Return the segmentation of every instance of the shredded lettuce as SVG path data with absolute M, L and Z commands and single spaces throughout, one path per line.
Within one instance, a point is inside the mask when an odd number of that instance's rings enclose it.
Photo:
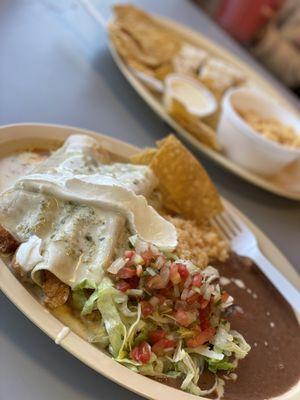
M 215 381 L 213 385 L 210 389 L 205 390 L 201 389 L 198 385 L 193 382 L 190 382 L 188 386 L 186 387 L 186 391 L 192 394 L 199 396 L 205 396 L 212 393 L 217 389 L 221 382 L 220 381 L 224 382 L 223 381 L 217 377 L 215 377 Z M 219 396 L 218 399 L 220 398 Z
M 215 373 L 220 370 L 226 371 L 230 371 L 234 369 L 235 368 L 234 364 L 228 361 L 228 357 L 226 357 L 222 360 L 213 359 L 209 358 L 206 358 L 207 363 L 209 371 Z
M 139 368 L 139 372 L 144 375 L 156 377 L 154 376 L 164 376 L 163 369 L 164 371 L 164 365 L 163 360 L 159 358 L 153 353 L 152 352 L 150 362 L 146 364 L 142 364 Z
M 77 310 L 81 311 L 83 308 L 87 300 L 86 296 L 84 292 L 84 289 L 96 289 L 97 286 L 95 282 L 91 280 L 87 279 L 83 279 L 82 281 L 75 285 L 72 289 L 72 298 L 74 306 Z
M 86 278 L 82 280 L 74 286 L 73 286 L 72 290 L 74 291 L 82 289 L 96 289 L 97 287 L 97 283 L 96 285 L 95 281 Z
M 104 328 L 105 327 L 101 327 L 97 332 L 89 335 L 88 340 L 91 343 L 96 343 L 102 347 L 107 347 L 109 344 L 109 337 L 106 332 Z
M 199 366 L 195 364 L 195 363 L 191 356 L 187 353 L 185 349 L 182 348 L 182 341 L 179 342 L 174 352 L 173 356 L 172 361 L 177 364 L 177 369 L 184 375 L 184 379 L 181 386 L 181 389 L 186 390 L 190 383 L 193 382 L 197 384 L 200 374 Z
M 118 295 L 119 297 L 119 292 L 114 288 L 113 288 L 111 280 L 108 278 L 104 278 L 100 284 L 97 290 L 92 294 L 88 300 L 88 307 L 85 306 L 86 311 L 94 307 L 95 301 L 101 314 L 106 331 L 109 338 L 110 346 L 113 355 L 117 357 L 123 346 L 126 335 L 126 328 L 121 319 L 116 305 L 114 300 L 114 296 Z
M 225 355 L 229 355 L 234 354 L 239 359 L 244 358 L 247 354 L 251 348 L 249 344 L 245 340 L 242 335 L 237 332 L 233 330 L 227 331 L 229 324 L 224 327 L 219 327 L 219 328 L 213 340 L 214 350 L 218 352 L 224 352 Z
M 133 343 L 133 347 L 138 345 L 144 341 L 147 341 L 148 339 L 149 332 L 150 330 L 148 326 L 146 325 L 141 328 L 139 333 L 135 336 Z
M 188 350 L 189 353 L 195 353 L 206 357 L 210 359 L 214 359 L 219 361 L 224 359 L 224 354 L 220 353 L 222 352 L 217 352 L 209 349 L 209 347 L 204 345 L 201 345 L 200 347 L 194 348 Z
M 137 332 L 138 327 L 141 317 L 141 305 L 140 303 L 138 304 L 136 320 L 133 323 L 129 329 L 125 339 L 124 346 L 127 349 L 125 350 L 129 349 L 131 352 L 133 342 L 134 340 L 135 333 Z

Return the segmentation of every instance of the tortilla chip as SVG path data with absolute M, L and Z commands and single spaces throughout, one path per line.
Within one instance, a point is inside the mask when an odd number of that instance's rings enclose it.
M 145 148 L 144 150 L 136 154 L 130 158 L 130 161 L 134 164 L 149 165 L 157 152 L 157 149 L 155 148 Z
M 163 202 L 163 206 L 169 210 L 201 223 L 222 211 L 223 207 L 219 196 L 216 189 L 204 169 L 195 157 L 176 139 L 174 135 L 170 135 L 158 143 L 158 150 L 152 149 L 144 151 L 134 157 L 134 162 L 140 161 L 149 165 L 159 180 L 159 188 L 162 195 Z
M 133 60 L 150 68 L 159 68 L 165 64 L 169 64 L 174 55 L 178 52 L 181 46 L 181 42 L 177 36 L 169 32 L 164 28 L 154 19 L 149 15 L 143 11 L 130 5 L 116 5 L 114 9 L 116 16 L 115 20 L 110 26 L 109 30 L 113 41 L 118 51 L 128 64 Z
M 198 78 L 202 84 L 208 88 L 213 94 L 219 103 L 221 102 L 224 94 L 224 89 L 218 88 L 214 81 L 212 80 L 211 79 L 198 77 Z
M 220 150 L 220 146 L 217 141 L 216 132 L 212 128 L 202 121 L 197 117 L 193 115 L 188 112 L 183 104 L 176 99 L 172 99 L 168 107 L 167 111 L 176 122 L 190 133 L 197 139 L 201 142 L 207 145 L 215 150 Z
M 160 67 L 159 67 L 155 69 L 155 77 L 160 80 L 164 81 L 167 75 L 173 72 L 173 66 L 170 62 L 162 64 Z

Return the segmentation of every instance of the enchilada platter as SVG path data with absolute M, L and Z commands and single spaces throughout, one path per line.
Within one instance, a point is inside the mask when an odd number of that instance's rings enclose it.
M 114 60 L 121 72 L 130 84 L 151 109 L 157 114 L 185 140 L 190 143 L 197 149 L 224 168 L 253 184 L 268 191 L 284 197 L 300 201 L 300 192 L 298 184 L 300 172 L 300 161 L 296 161 L 280 171 L 275 176 L 269 177 L 260 176 L 234 162 L 221 151 L 213 148 L 216 144 L 208 145 L 200 137 L 202 133 L 192 132 L 195 128 L 196 120 L 188 121 L 188 115 L 180 115 L 182 110 L 173 111 L 167 110 L 164 99 L 165 93 L 163 88 L 167 81 L 169 72 L 159 70 L 156 74 L 162 74 L 165 78 L 154 79 L 138 65 L 136 70 L 136 60 L 131 60 L 132 54 L 126 54 L 127 48 L 121 56 L 122 47 L 126 41 L 126 36 L 122 42 L 119 36 L 117 20 L 117 32 L 108 33 L 108 41 L 109 49 Z M 241 73 L 246 81 L 245 86 L 258 90 L 268 98 L 297 115 L 298 113 L 294 106 L 269 83 L 255 71 L 232 54 L 214 43 L 201 34 L 172 20 L 154 14 L 153 19 L 162 27 L 167 30 L 169 35 L 179 38 L 190 46 L 199 49 L 200 56 L 203 52 L 216 60 L 216 64 L 220 62 L 227 63 L 225 67 L 230 66 Z M 215 129 L 219 116 L 210 116 L 200 121 L 205 123 L 210 119 L 208 123 L 209 127 Z M 211 71 L 212 77 L 216 72 L 216 81 L 223 80 L 218 66 L 215 71 Z M 115 19 L 111 19 L 107 26 L 110 32 L 110 26 L 114 26 Z M 195 58 L 195 50 L 186 49 L 186 53 L 191 53 Z M 218 103 L 222 101 L 222 96 L 217 92 Z M 206 131 L 206 127 L 201 125 L 200 130 Z M 124 17 L 120 10 L 121 19 Z M 174 115 L 178 111 L 178 118 Z M 121 41 L 117 50 L 118 41 Z M 128 52 L 132 50 L 128 46 Z M 169 76 L 174 75 L 172 71 Z M 211 91 L 210 82 L 208 86 Z M 203 81 L 206 86 L 206 80 Z
M 182 364 L 178 363 L 177 375 L 169 373 L 161 374 L 160 378 L 149 385 L 149 378 L 144 375 L 151 375 L 142 367 L 146 362 L 137 351 L 139 345 L 128 352 L 125 347 L 116 357 L 115 349 L 118 345 L 114 331 L 114 339 L 110 335 L 111 324 L 104 324 L 108 333 L 97 340 L 88 340 L 87 330 L 81 319 L 75 318 L 75 314 L 68 311 L 66 304 L 53 304 L 53 298 L 42 282 L 49 272 L 60 279 L 56 283 L 63 298 L 66 287 L 78 288 L 78 284 L 95 296 L 104 321 L 112 317 L 103 306 L 112 297 L 107 297 L 103 303 L 102 293 L 115 293 L 111 282 L 99 292 L 92 292 L 93 287 L 86 284 L 97 276 L 99 287 L 105 279 L 101 274 L 105 268 L 101 264 L 109 252 L 107 249 L 110 245 L 114 250 L 117 245 L 114 239 L 116 230 L 122 225 L 122 219 L 125 215 L 135 236 L 142 237 L 147 241 L 152 241 L 152 257 L 168 258 L 170 250 L 174 245 L 174 229 L 178 221 L 174 216 L 166 220 L 154 212 L 153 208 L 145 208 L 144 198 L 149 196 L 152 183 L 147 166 L 127 164 L 129 159 L 133 160 L 140 153 L 138 148 L 107 136 L 78 128 L 54 125 L 30 124 L 18 124 L 0 127 L 1 152 L 0 156 L 1 192 L 11 186 L 14 180 L 19 178 L 18 183 L 5 196 L 1 195 L 1 224 L 17 237 L 25 236 L 12 261 L 15 268 L 11 268 L 11 260 L 4 256 L 0 266 L 0 281 L 1 289 L 6 295 L 30 320 L 55 341 L 85 364 L 122 386 L 146 398 L 153 399 L 169 398 L 180 399 L 195 399 L 207 394 L 203 388 L 200 394 L 198 389 L 188 384 L 187 388 L 190 392 L 179 390 L 173 382 L 184 385 L 182 381 L 176 381 L 177 377 L 185 373 Z M 240 358 L 246 357 L 240 363 L 234 373 L 229 373 L 234 366 L 225 374 L 225 370 L 218 377 L 225 389 L 225 399 L 232 400 L 240 398 L 249 399 L 261 399 L 267 397 L 295 400 L 299 398 L 300 386 L 297 368 L 297 356 L 292 360 L 291 354 L 297 354 L 297 343 L 291 343 L 285 352 L 278 341 L 285 334 L 285 344 L 288 340 L 287 335 L 297 336 L 298 325 L 297 316 L 276 290 L 251 262 L 245 259 L 241 265 L 239 258 L 233 258 L 234 262 L 223 262 L 222 255 L 216 264 L 221 274 L 220 283 L 237 299 L 237 303 L 229 304 L 231 297 L 224 291 L 220 292 L 219 285 L 214 286 L 214 298 L 222 294 L 223 298 L 213 304 L 213 309 L 223 303 L 225 309 L 228 305 L 232 315 L 228 317 L 233 329 L 238 329 L 245 337 L 246 341 L 235 331 L 229 331 L 239 339 L 234 345 L 238 347 Z M 299 276 L 288 261 L 264 234 L 228 201 L 221 199 L 224 208 L 246 223 L 256 236 L 260 247 L 264 254 L 285 277 L 299 287 Z M 101 248 L 96 244 L 96 256 L 91 256 L 95 262 L 90 263 L 85 259 L 86 251 L 82 249 L 83 257 L 79 254 L 79 260 L 75 268 L 71 267 L 72 273 L 68 274 L 68 263 L 75 249 L 64 248 L 63 234 L 67 234 L 67 245 L 73 244 L 71 239 L 76 218 L 81 221 L 81 229 L 85 229 L 84 225 L 89 223 L 90 209 L 87 213 L 87 204 L 97 216 L 93 220 L 93 229 L 83 234 L 89 247 L 95 237 L 101 236 Z M 47 218 L 48 223 L 39 220 L 35 227 L 41 223 L 45 227 L 41 230 L 37 229 L 37 236 L 25 237 L 29 230 L 30 220 L 36 218 L 32 206 L 36 211 L 35 196 L 41 196 L 43 201 L 38 204 L 45 205 L 45 198 L 51 194 L 55 199 L 55 209 L 63 220 L 60 224 L 58 231 L 52 230 L 53 220 Z M 168 341 L 169 347 L 161 353 L 150 331 L 152 351 L 151 356 L 167 361 L 172 356 L 173 363 L 176 363 L 173 346 L 181 333 L 187 335 L 187 326 L 191 323 L 194 327 L 195 321 L 180 322 L 178 309 L 171 319 L 176 320 L 176 326 L 182 324 L 178 331 L 158 318 L 155 324 L 159 323 L 167 329 L 167 336 L 163 339 Z M 193 267 L 176 258 L 170 258 L 171 270 L 181 273 L 170 278 L 174 286 L 174 293 L 179 290 L 184 275 L 187 282 L 188 273 L 192 274 L 194 289 L 201 274 L 191 272 Z M 143 299 L 150 297 L 149 292 L 162 287 L 154 285 L 160 275 L 153 271 L 153 265 L 145 269 L 145 263 L 139 259 L 139 266 L 130 265 L 130 271 L 136 273 L 140 271 L 145 275 L 138 274 L 139 280 L 144 275 L 148 285 Z M 43 254 L 43 258 L 30 267 L 31 281 L 26 270 L 34 257 L 40 257 L 42 253 L 37 252 L 37 241 L 31 248 L 30 253 L 26 252 L 24 245 L 28 244 L 32 238 L 44 235 L 48 238 L 44 244 L 46 250 Z M 216 344 L 216 337 L 210 339 L 211 343 L 209 348 L 202 345 L 195 347 L 205 353 L 205 358 L 200 355 L 211 366 L 209 359 L 213 355 L 220 359 L 232 353 L 221 354 Z M 101 148 L 101 186 L 99 182 L 98 167 L 90 153 L 85 160 L 89 165 L 83 164 L 81 156 L 87 148 L 96 148 L 98 143 Z M 258 365 L 264 362 L 268 367 L 268 374 L 274 382 L 270 382 L 265 375 L 265 387 L 255 392 L 254 387 L 258 384 L 249 376 L 257 374 L 258 379 L 262 379 L 263 370 Z M 206 277 L 211 277 L 215 270 L 204 268 L 202 272 L 202 283 L 193 295 L 197 297 L 203 286 L 210 287 Z M 130 322 L 133 315 L 134 305 L 140 289 L 130 287 L 126 293 L 133 291 L 134 298 L 126 312 Z M 178 354 L 195 351 L 194 340 L 198 334 L 185 340 L 186 347 L 181 349 Z M 129 272 L 124 266 L 130 258 L 121 267 L 115 263 L 108 268 L 112 282 L 115 271 Z M 278 359 L 271 357 L 272 349 L 276 344 L 284 367 L 276 368 Z M 126 257 L 138 256 L 136 240 L 130 250 L 126 250 Z M 65 255 L 63 272 L 55 262 L 57 255 Z M 124 274 L 117 278 L 116 288 L 129 282 Z M 184 148 L 170 136 L 158 150 L 168 143 L 178 145 L 186 155 Z M 93 315 L 96 311 L 93 303 L 89 302 L 84 304 L 84 309 L 90 308 L 89 313 Z M 77 214 L 76 204 L 80 201 L 85 211 L 84 216 Z M 115 209 L 107 208 L 113 201 L 121 203 L 117 205 L 119 216 L 114 215 Z M 201 291 L 201 307 L 206 308 L 209 303 L 205 299 L 206 294 Z M 220 326 L 205 328 L 196 328 L 203 332 L 221 330 Z M 72 209 L 71 213 L 77 217 L 69 221 L 65 214 L 68 207 Z M 122 210 L 125 200 L 136 205 L 130 209 Z M 138 314 L 142 306 L 142 314 L 145 318 L 141 327 L 145 327 L 146 313 L 143 306 L 137 305 Z M 31 160 L 31 169 L 34 163 L 34 171 L 26 171 L 26 161 Z M 156 222 L 150 231 L 145 228 L 148 220 Z M 140 224 L 138 212 L 140 206 L 145 224 Z M 124 293 L 115 298 L 116 304 L 122 304 Z M 104 350 L 97 345 L 104 340 L 108 350 Z M 40 298 L 40 287 L 45 291 L 46 297 Z M 47 207 L 48 217 L 52 211 L 50 202 Z M 164 252 L 154 254 L 157 248 L 164 248 Z M 177 231 L 179 243 L 181 239 L 180 230 Z M 221 397 L 223 393 L 222 387 L 217 396 Z M 26 204 L 26 198 L 29 194 L 30 203 Z M 107 235 L 114 240 L 106 242 Z M 96 331 L 99 338 L 102 327 Z M 21 198 L 22 203 L 18 209 L 17 204 Z M 14 215 L 8 214 L 11 206 Z M 18 210 L 23 212 L 21 216 L 16 215 Z M 122 176 L 122 185 L 117 182 Z M 115 178 L 114 185 L 108 183 Z M 128 364 L 136 368 L 125 368 Z M 95 273 L 92 265 L 99 270 Z M 14 228 L 19 217 L 19 225 Z M 94 322 L 94 318 L 90 318 L 89 323 Z M 248 392 L 247 385 L 253 388 Z M 247 345 L 246 340 L 251 345 L 252 349 Z M 76 295 L 83 294 L 77 290 Z M 264 360 L 259 358 L 262 353 Z M 21 177 L 27 172 L 27 177 Z M 173 383 L 170 388 L 170 378 Z M 9 186 L 7 179 L 10 175 Z M 101 204 L 101 211 L 97 208 Z M 103 226 L 99 232 L 99 225 Z M 44 229 L 52 231 L 46 233 Z M 163 328 L 159 328 L 160 335 Z M 268 298 L 268 303 L 264 302 Z

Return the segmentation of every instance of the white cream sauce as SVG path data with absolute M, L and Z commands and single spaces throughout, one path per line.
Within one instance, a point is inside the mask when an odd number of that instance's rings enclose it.
M 125 216 L 130 226 L 132 234 L 137 234 L 144 241 L 151 243 L 164 250 L 173 250 L 177 244 L 177 237 L 175 227 L 159 215 L 147 202 L 144 196 L 137 195 L 131 190 L 114 178 L 100 174 L 90 175 L 76 175 L 70 176 L 62 174 L 57 175 L 45 174 L 28 175 L 17 183 L 18 188 L 36 192 L 45 193 L 63 201 L 69 201 L 81 204 L 99 207 L 103 210 L 118 212 Z
M 195 110 L 195 112 L 206 107 L 209 103 L 207 98 L 204 93 L 203 93 L 196 87 L 192 84 L 187 81 L 182 80 L 178 81 L 172 83 L 172 89 L 174 97 L 178 98 L 178 100 L 182 101 L 191 111 Z
M 25 271 L 28 272 L 32 270 L 37 264 L 43 260 L 41 253 L 41 248 L 42 240 L 38 237 L 36 235 L 32 235 L 27 242 L 22 243 L 18 248 L 16 253 L 15 260 L 18 265 Z
M 47 158 L 47 154 L 43 153 L 28 151 L 11 154 L 0 159 L 0 193 L 7 189 L 13 185 L 17 179 L 25 175 L 31 171 L 35 166 L 43 161 Z

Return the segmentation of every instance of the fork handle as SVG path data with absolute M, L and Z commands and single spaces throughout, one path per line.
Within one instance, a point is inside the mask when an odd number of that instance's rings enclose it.
M 298 315 L 300 312 L 300 293 L 271 263 L 261 252 L 257 247 L 256 249 L 252 251 L 250 257 L 255 261 L 262 271 L 277 289 L 282 295 L 289 303 L 293 309 L 297 311 Z

